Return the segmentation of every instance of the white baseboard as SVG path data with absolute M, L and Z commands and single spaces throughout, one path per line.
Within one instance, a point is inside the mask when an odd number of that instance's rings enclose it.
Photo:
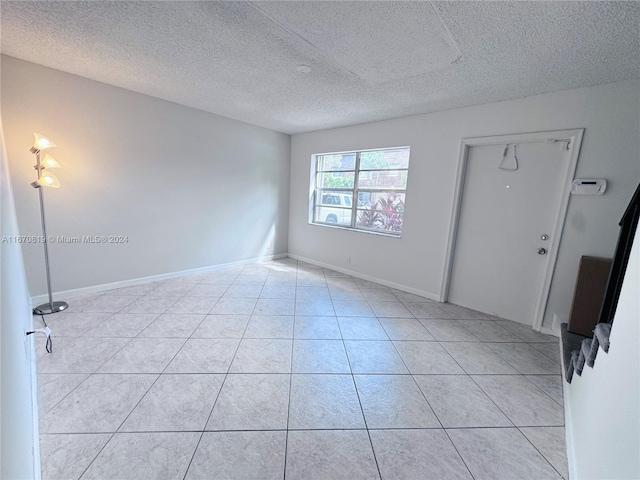
M 289 256 L 285 253 L 274 255 L 259 257 L 238 261 L 186 270 L 144 277 L 81 288 L 57 292 L 52 293 L 54 300 L 63 300 L 80 296 L 98 293 L 114 289 L 119 288 L 149 283 L 197 274 L 213 272 L 232 267 L 262 262 L 286 257 Z M 48 295 L 44 294 L 31 297 L 32 305 L 38 305 L 48 301 Z
M 560 334 L 549 327 L 543 325 L 539 331 L 541 333 L 556 337 L 557 338 L 561 337 L 560 336 Z
M 439 301 L 440 296 L 423 290 L 417 289 L 376 277 L 366 275 L 350 270 L 335 266 L 297 255 L 289 254 L 288 257 L 318 266 L 326 268 L 358 278 L 374 282 L 392 288 L 424 297 L 435 301 Z
M 192 275 L 217 271 L 232 267 L 268 261 L 287 257 L 321 267 L 326 268 L 358 278 L 376 283 L 409 293 L 421 296 L 433 301 L 440 302 L 440 295 L 393 282 L 380 278 L 363 274 L 347 269 L 298 255 L 284 253 L 273 255 L 253 258 L 244 260 L 180 271 L 138 278 L 98 285 L 62 291 L 52 293 L 55 300 L 65 300 L 70 298 L 99 293 L 119 288 L 149 283 Z M 32 305 L 38 305 L 47 302 L 49 297 L 45 294 L 31 297 Z M 558 337 L 557 333 L 550 328 L 543 326 L 540 332 Z

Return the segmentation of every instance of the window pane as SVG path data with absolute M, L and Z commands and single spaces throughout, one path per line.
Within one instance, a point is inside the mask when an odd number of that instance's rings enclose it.
M 373 151 L 366 152 L 362 152 L 360 156 L 360 169 L 404 169 L 408 168 L 409 162 L 409 149 L 399 149 L 395 150 Z
M 378 171 L 360 171 L 358 186 L 360 188 L 383 189 L 399 189 L 406 190 L 408 171 L 380 170 Z
M 392 208 L 398 211 L 404 211 L 405 193 L 388 192 L 358 192 L 358 209 L 364 209 L 383 210 Z
M 347 208 L 329 207 L 316 207 L 314 221 L 329 223 L 333 223 L 339 225 L 344 225 L 351 226 L 351 220 L 352 210 Z
M 317 157 L 317 171 L 335 171 L 354 170 L 355 168 L 356 153 L 346 153 L 342 154 L 322 155 Z
M 317 205 L 324 205 L 344 207 L 351 207 L 352 192 L 347 192 L 335 191 L 317 190 Z
M 395 233 L 401 233 L 403 224 L 403 214 L 391 211 L 387 212 L 372 210 L 358 210 L 356 222 L 356 227 L 371 229 L 384 232 Z
M 331 173 L 318 173 L 317 176 L 317 188 L 353 188 L 354 184 L 354 172 L 333 172 Z
M 393 232 L 400 233 L 402 229 L 403 221 L 405 193 L 387 192 L 359 192 L 358 199 L 358 206 L 356 226 L 363 227 L 388 232 Z

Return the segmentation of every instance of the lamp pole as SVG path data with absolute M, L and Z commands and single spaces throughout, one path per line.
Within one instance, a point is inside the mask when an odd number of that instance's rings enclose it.
M 38 306 L 33 309 L 33 313 L 42 315 L 56 313 L 65 310 L 69 305 L 63 301 L 53 301 L 51 288 L 50 271 L 48 249 L 48 239 L 46 227 L 43 191 L 43 186 L 40 182 L 42 175 L 42 171 L 44 168 L 41 163 L 40 154 L 40 150 L 34 146 L 30 151 L 36 155 L 36 164 L 35 168 L 37 172 L 38 180 L 31 184 L 34 188 L 38 189 L 41 217 L 45 261 L 48 299 L 48 303 L 43 304 Z

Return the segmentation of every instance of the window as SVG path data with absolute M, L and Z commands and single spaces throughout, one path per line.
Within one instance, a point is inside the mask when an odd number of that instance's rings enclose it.
M 315 179 L 311 201 L 312 223 L 316 224 L 338 226 L 362 231 L 377 232 L 400 236 L 403 227 L 410 149 L 404 147 L 390 149 L 340 153 L 320 154 L 314 156 L 315 164 Z

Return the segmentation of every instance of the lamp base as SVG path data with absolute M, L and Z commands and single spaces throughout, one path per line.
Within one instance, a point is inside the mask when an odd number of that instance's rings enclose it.
M 46 303 L 38 306 L 33 309 L 33 313 L 39 315 L 45 315 L 60 312 L 68 308 L 68 304 L 63 301 L 58 301 L 51 303 Z

